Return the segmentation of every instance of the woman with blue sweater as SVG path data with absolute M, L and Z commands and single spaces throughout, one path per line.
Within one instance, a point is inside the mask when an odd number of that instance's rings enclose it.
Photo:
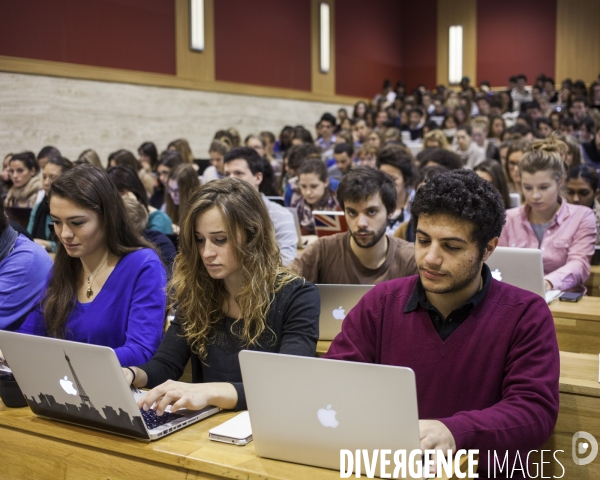
M 41 335 L 112 347 L 122 365 L 138 365 L 150 360 L 160 343 L 165 322 L 166 300 L 166 272 L 158 256 L 148 243 L 140 238 L 131 227 L 119 192 L 105 171 L 90 165 L 81 165 L 64 173 L 51 185 L 48 197 L 51 216 L 58 241 L 54 266 L 40 304 L 28 317 L 18 331 L 30 334 Z

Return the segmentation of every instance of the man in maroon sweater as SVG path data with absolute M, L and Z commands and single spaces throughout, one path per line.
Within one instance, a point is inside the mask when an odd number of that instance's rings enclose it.
M 488 474 L 488 451 L 492 457 L 489 464 L 493 470 L 493 450 L 502 461 L 509 451 L 509 475 L 518 453 L 524 469 L 528 452 L 541 447 L 551 435 L 557 419 L 559 400 L 559 355 L 553 319 L 544 299 L 539 296 L 493 279 L 485 261 L 495 249 L 505 220 L 502 198 L 493 186 L 468 169 L 439 174 L 419 189 L 411 209 L 413 226 L 416 232 L 415 257 L 419 275 L 385 282 L 373 288 L 345 318 L 341 332 L 332 343 L 326 358 L 411 367 L 416 375 L 422 449 L 480 449 L 479 476 L 484 479 Z

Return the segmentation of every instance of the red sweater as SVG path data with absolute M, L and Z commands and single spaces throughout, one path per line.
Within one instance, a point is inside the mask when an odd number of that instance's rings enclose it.
M 325 358 L 410 367 L 415 371 L 420 419 L 437 419 L 444 423 L 453 435 L 458 449 L 480 449 L 479 473 L 482 478 L 486 475 L 488 462 L 484 451 L 493 450 L 503 457 L 506 450 L 511 451 L 511 467 L 514 451 L 518 449 L 524 466 L 527 451 L 540 448 L 551 435 L 557 419 L 559 403 L 559 354 L 553 319 L 544 299 L 533 293 L 493 280 L 485 297 L 456 331 L 444 342 L 437 333 L 427 312 L 420 305 L 413 313 L 404 314 L 404 309 L 414 289 L 417 276 L 383 282 L 368 292 L 344 320 L 342 330 L 332 344 Z

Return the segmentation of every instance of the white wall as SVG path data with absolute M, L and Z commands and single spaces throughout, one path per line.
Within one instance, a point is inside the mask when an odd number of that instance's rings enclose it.
M 74 161 L 84 149 L 94 148 L 106 164 L 108 154 L 123 147 L 135 152 L 143 141 L 153 141 L 161 152 L 171 140 L 182 137 L 189 141 L 195 158 L 208 158 L 208 148 L 215 131 L 233 126 L 240 131 L 242 137 L 268 129 L 277 136 L 284 125 L 303 125 L 314 134 L 314 126 L 323 112 L 328 111 L 335 115 L 340 105 L 325 103 L 250 96 L 62 78 L 0 72 L 0 155 L 28 150 L 37 153 L 44 146 L 49 144 L 57 147 L 64 156 Z

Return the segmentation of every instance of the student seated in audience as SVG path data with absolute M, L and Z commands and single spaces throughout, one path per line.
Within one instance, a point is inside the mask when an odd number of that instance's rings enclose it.
M 11 226 L 5 213 L 3 201 L 0 197 L 0 330 L 14 330 L 18 328 L 37 303 L 45 285 L 52 266 L 52 261 L 43 248 L 15 231 Z
M 485 117 L 476 117 L 471 121 L 472 133 L 472 139 L 476 145 L 483 149 L 487 158 L 497 160 L 495 161 L 500 162 L 500 156 L 498 147 L 495 143 L 490 141 L 487 137 L 489 129 L 489 120 Z
M 136 172 L 146 191 L 148 196 L 152 195 L 154 190 L 154 177 L 145 170 L 140 163 L 130 151 L 122 149 L 110 154 L 108 167 L 112 167 L 120 165 L 127 165 L 133 169 Z
M 316 145 L 321 148 L 324 158 L 329 158 L 333 153 L 333 149 L 337 138 L 334 132 L 336 127 L 336 118 L 330 113 L 326 112 L 321 117 L 318 123 L 318 128 L 319 136 L 315 142 Z
M 156 170 L 158 182 L 151 197 L 150 196 L 149 204 L 155 208 L 160 209 L 164 211 L 166 207 L 166 197 L 165 193 L 168 187 L 167 184 L 168 178 L 172 170 L 183 163 L 181 156 L 176 150 L 167 150 L 162 153 Z
M 295 193 L 291 201 L 291 206 L 297 210 L 302 233 L 302 235 L 316 235 L 314 220 L 312 213 L 313 210 L 317 210 L 332 211 L 339 210 L 339 204 L 336 198 L 336 192 L 329 185 L 330 181 L 326 167 L 323 161 L 317 158 L 312 158 L 305 161 L 300 168 L 298 176 L 298 185 L 301 193 Z
M 296 145 L 292 147 L 286 152 L 286 156 L 284 160 L 284 174 L 281 179 L 284 193 L 284 202 L 286 206 L 291 206 L 292 195 L 301 193 L 298 184 L 298 172 L 303 163 L 309 159 L 314 158 L 321 158 L 320 148 L 315 145 L 306 143 L 301 145 Z M 339 181 L 335 180 L 329 185 L 335 190 Z
M 374 284 L 395 278 L 416 274 L 413 245 L 403 240 L 392 238 L 385 234 L 389 216 L 396 211 L 397 195 L 394 182 L 390 176 L 381 171 L 365 167 L 357 167 L 349 172 L 340 183 L 337 193 L 337 198 L 344 213 L 348 228 L 347 232 L 321 238 L 307 247 L 299 258 L 295 260 L 293 268 L 310 282 L 322 284 Z
M 370 132 L 370 129 L 367 124 L 365 118 L 357 118 L 352 120 L 352 133 L 354 141 L 354 146 L 358 147 L 365 143 Z
M 153 248 L 132 229 L 119 193 L 106 172 L 91 165 L 81 165 L 64 173 L 51 185 L 49 195 L 50 214 L 54 222 L 55 233 L 59 241 L 52 273 L 40 302 L 18 330 L 23 333 L 50 336 L 75 341 L 112 347 L 122 365 L 138 365 L 151 359 L 160 342 L 164 326 L 166 309 L 166 278 L 165 269 Z
M 461 158 L 464 166 L 471 169 L 486 159 L 486 155 L 485 150 L 477 145 L 472 139 L 472 128 L 468 125 L 462 125 L 457 128 L 455 151 Z
M 423 146 L 422 150 L 431 149 L 449 149 L 449 145 L 446 137 L 442 131 L 438 129 L 435 129 L 428 132 L 424 135 L 423 142 Z
M 9 168 L 10 160 L 14 154 L 10 153 L 5 156 L 2 165 L 2 169 L 0 172 L 0 198 L 5 199 L 8 192 L 12 186 L 12 181 L 10 177 Z
M 293 274 L 282 265 L 273 227 L 264 199 L 249 182 L 228 178 L 207 183 L 193 195 L 180 235 L 180 248 L 169 289 L 172 306 L 176 308 L 176 314 L 155 356 L 147 364 L 123 370 L 128 382 L 139 388 L 152 388 L 137 404 L 146 411 L 156 402 L 154 409 L 160 416 L 171 403 L 173 412 L 183 407 L 195 410 L 210 404 L 226 409 L 247 410 L 238 356 L 241 349 L 248 349 L 302 356 L 315 356 L 320 308 L 319 294 L 314 286 Z M 177 382 L 190 358 L 192 365 L 192 384 Z M 231 163 L 226 157 L 226 170 Z M 238 152 L 250 149 L 233 149 Z
M 596 239 L 596 245 L 600 245 L 600 203 L 598 200 L 598 172 L 593 168 L 588 165 L 584 164 L 575 167 L 568 173 L 566 181 L 565 197 L 570 204 L 585 206 L 593 210 L 596 221 L 597 230 Z
M 60 151 L 56 148 L 52 146 L 45 146 L 38 152 L 37 159 L 38 166 L 41 172 L 51 158 L 60 157 L 61 155 Z
M 542 447 L 552 433 L 557 419 L 559 403 L 559 354 L 552 315 L 542 297 L 495 280 L 485 262 L 496 248 L 505 218 L 504 204 L 497 190 L 470 170 L 463 169 L 436 175 L 419 189 L 412 206 L 412 222 L 418 234 L 414 250 L 419 275 L 381 283 L 366 294 L 344 320 L 341 333 L 334 339 L 325 358 L 408 367 L 415 372 L 416 378 L 421 448 L 456 452 L 460 449 L 478 449 L 480 453 L 478 468 L 479 476 L 487 478 L 488 457 L 494 449 L 501 459 L 509 452 L 508 466 L 514 463 L 517 449 L 522 463 L 530 451 Z
M 228 139 L 224 137 L 226 141 L 218 140 L 213 140 L 210 145 L 209 152 L 211 166 L 207 167 L 203 174 L 203 183 L 206 183 L 212 180 L 219 179 L 224 177 L 224 166 L 223 159 L 225 155 L 231 148 Z
M 516 141 L 513 141 L 509 146 L 506 154 L 507 158 L 505 165 L 505 174 L 510 193 L 518 193 L 522 196 L 521 177 L 519 169 L 520 161 L 527 150 L 528 151 L 531 147 L 531 142 L 520 140 Z
M 341 180 L 345 174 L 346 174 L 354 167 L 354 147 L 348 143 L 342 143 L 336 145 L 334 148 L 334 154 L 335 164 L 328 169 L 329 176 L 337 180 Z
M 275 229 L 275 236 L 280 252 L 282 261 L 284 265 L 289 265 L 293 261 L 297 254 L 298 237 L 295 222 L 291 212 L 274 202 L 270 201 L 263 195 L 261 195 Z M 258 191 L 259 186 L 263 179 L 263 173 L 264 165 L 262 160 L 255 150 L 247 147 L 240 147 L 232 150 L 227 153 L 224 158 L 224 169 L 226 177 L 234 177 L 247 182 Z
M 35 204 L 40 202 L 44 195 L 44 191 L 42 187 L 41 178 L 38 165 L 33 152 L 25 152 L 12 155 L 9 162 L 9 174 L 12 182 L 12 186 L 8 192 L 5 201 L 5 207 L 28 208 L 33 208 Z
M 123 200 L 128 217 L 135 232 L 140 236 L 154 245 L 157 249 L 166 268 L 167 274 L 167 278 L 171 278 L 172 265 L 176 255 L 176 249 L 172 241 L 162 232 L 148 228 L 148 211 L 141 202 L 140 202 L 132 195 L 125 195 Z
M 358 149 L 357 154 L 357 165 L 362 166 L 373 168 L 377 168 L 377 155 L 379 151 L 379 148 L 377 148 L 368 143 L 366 143 Z
M 422 123 L 423 114 L 422 109 L 416 108 L 411 108 L 408 112 L 408 124 L 401 129 L 409 132 L 411 141 L 416 141 L 423 138 L 423 121 Z
M 583 143 L 581 146 L 583 159 L 587 164 L 600 171 L 600 125 L 597 130 L 593 136 L 590 142 Z
M 412 156 L 408 154 L 400 148 L 393 145 L 388 145 L 381 150 L 377 158 L 377 168 L 390 176 L 394 181 L 396 187 L 397 197 L 396 209 L 388 218 L 388 223 L 386 231 L 387 235 L 392 235 L 399 226 L 404 222 L 410 220 L 410 206 L 415 192 L 412 185 L 415 175 L 415 169 Z
M 104 168 L 98 155 L 95 150 L 91 149 L 86 149 L 78 157 L 77 161 L 73 162 L 75 166 L 76 165 L 85 164 L 90 164 L 95 166 L 99 168 Z
M 168 145 L 167 149 L 177 151 L 181 156 L 183 162 L 187 164 L 194 165 L 194 157 L 188 141 L 184 138 L 180 138 L 172 141 Z M 198 168 L 196 165 L 196 169 Z
M 543 139 L 533 143 L 532 150 L 524 154 L 519 163 L 519 168 L 525 204 L 507 212 L 507 221 L 501 235 L 499 245 L 503 246 L 529 248 L 540 248 L 542 252 L 546 290 L 555 289 L 560 290 L 585 291 L 584 284 L 590 275 L 590 261 L 594 251 L 597 230 L 593 211 L 587 207 L 570 204 L 559 195 L 565 176 L 565 168 L 555 143 Z
M 424 184 L 439 173 L 450 171 L 446 168 L 441 166 L 431 166 L 422 168 L 419 171 L 415 181 L 415 192 Z M 416 238 L 416 233 L 410 220 L 407 220 L 398 227 L 393 233 L 393 237 L 402 239 L 414 243 Z
M 56 253 L 56 242 L 54 241 L 51 229 L 52 220 L 50 216 L 48 200 L 48 196 L 51 184 L 55 180 L 65 171 L 73 168 L 73 164 L 67 159 L 63 157 L 58 156 L 47 160 L 42 170 L 42 184 L 45 195 L 40 202 L 33 207 L 29 220 L 27 229 L 34 239 L 34 241 L 43 247 L 48 252 Z
M 143 142 L 138 149 L 139 161 L 141 165 L 147 173 L 152 174 L 155 172 L 158 162 L 158 153 L 155 144 L 151 142 Z
M 196 171 L 191 164 L 183 163 L 171 171 L 168 177 L 167 184 L 167 190 L 168 194 L 165 198 L 165 210 L 172 222 L 173 233 L 178 234 L 181 222 L 185 216 L 187 207 L 187 203 L 193 192 L 199 188 L 200 184 Z
M 455 170 L 463 167 L 462 160 L 454 151 L 441 148 L 432 148 L 434 149 L 423 150 L 417 154 L 417 159 L 419 163 L 419 169 L 436 166 L 441 166 L 449 170 Z
M 502 167 L 498 161 L 494 160 L 486 160 L 480 163 L 473 169 L 480 177 L 489 182 L 498 190 L 503 200 L 506 209 L 510 208 L 511 206 L 510 196 L 508 186 Z
M 166 213 L 149 205 L 148 199 L 144 187 L 135 171 L 127 165 L 119 165 L 121 166 L 111 167 L 107 170 L 109 176 L 116 186 L 121 196 L 126 197 L 131 196 L 142 205 L 148 214 L 146 229 L 160 232 L 164 234 L 173 234 L 173 227 L 171 219 Z

